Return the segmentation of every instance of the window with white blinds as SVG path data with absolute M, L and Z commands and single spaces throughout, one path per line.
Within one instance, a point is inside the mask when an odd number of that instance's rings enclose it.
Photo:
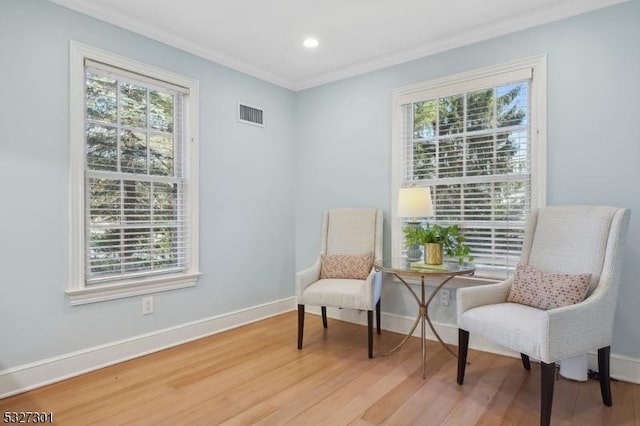
M 506 277 L 513 269 L 520 257 L 526 223 L 532 205 L 539 204 L 540 194 L 532 195 L 532 191 L 543 191 L 540 184 L 541 179 L 533 174 L 544 172 L 544 168 L 534 160 L 535 143 L 543 143 L 538 136 L 532 99 L 534 66 L 520 66 L 514 69 L 490 73 L 484 72 L 477 79 L 467 74 L 461 82 L 453 78 L 451 83 L 426 84 L 397 94 L 397 131 L 395 147 L 396 153 L 396 187 L 423 186 L 431 188 L 435 218 L 429 218 L 429 222 L 441 225 L 458 225 L 466 239 L 480 276 Z M 393 230 L 395 239 L 402 239 L 401 224 Z
M 194 159 L 194 98 L 197 94 L 197 82 L 185 78 L 182 85 L 179 77 L 84 45 L 73 45 L 77 65 L 82 60 L 82 82 L 71 82 L 82 86 L 82 158 L 71 159 L 76 168 L 72 174 L 74 188 L 78 190 L 72 208 L 76 220 L 82 220 L 82 229 L 74 223 L 74 242 L 81 243 L 74 251 L 82 255 L 83 263 L 81 271 L 77 262 L 72 264 L 75 282 L 67 293 L 78 298 L 78 303 L 89 303 L 81 296 L 109 286 L 128 288 L 120 297 L 193 285 L 197 274 L 197 255 L 196 248 L 197 215 L 194 209 L 197 196 L 197 178 Z M 98 300 L 116 298 L 113 291 L 107 295 L 98 296 Z M 172 288 L 172 280 L 179 285 Z
M 147 81 L 103 65 L 87 61 L 85 85 L 86 101 L 86 181 L 86 283 L 92 284 L 115 279 L 126 279 L 142 275 L 160 274 L 185 270 L 187 266 L 188 244 L 188 202 L 185 192 L 185 180 L 183 162 L 182 98 L 187 91 L 166 87 L 161 82 Z

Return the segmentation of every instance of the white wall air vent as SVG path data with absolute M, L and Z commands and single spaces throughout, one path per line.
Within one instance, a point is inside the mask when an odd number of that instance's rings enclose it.
M 248 104 L 238 103 L 238 121 L 244 123 L 253 125 L 261 127 L 264 127 L 264 114 L 262 109 L 254 106 L 246 105 Z

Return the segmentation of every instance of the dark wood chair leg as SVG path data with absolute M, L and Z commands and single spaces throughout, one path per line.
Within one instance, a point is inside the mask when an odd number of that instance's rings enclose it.
M 302 349 L 303 335 L 304 325 L 305 305 L 301 304 L 298 304 L 298 350 Z
M 373 358 L 373 313 L 372 309 L 367 311 L 368 319 L 368 356 L 369 358 Z
M 381 334 L 381 310 L 380 312 L 381 304 L 381 300 L 379 299 L 376 305 L 376 321 L 377 333 L 380 334 Z
M 469 340 L 469 332 L 460 328 L 459 331 L 458 359 L 457 382 L 460 386 L 463 384 L 465 372 Z
M 528 355 L 521 353 L 521 357 L 523 365 L 524 368 L 529 371 L 531 370 L 530 360 Z
M 555 377 L 556 370 L 555 363 L 548 364 L 540 361 L 541 371 L 541 403 L 540 426 L 549 426 L 551 417 Z
M 612 406 L 612 399 L 610 383 L 610 346 L 598 349 L 598 363 L 599 371 L 598 373 L 602 398 L 603 402 L 606 406 Z
M 327 328 L 327 320 L 326 307 L 324 306 L 321 307 L 322 315 L 323 327 L 326 328 Z

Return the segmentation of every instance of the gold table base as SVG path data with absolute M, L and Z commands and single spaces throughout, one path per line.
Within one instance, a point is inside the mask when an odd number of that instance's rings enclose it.
M 428 307 L 432 300 L 442 287 L 454 277 L 453 275 L 449 276 L 433 290 L 429 298 L 425 300 L 425 282 L 424 275 L 421 276 L 421 298 L 419 298 L 409 284 L 397 273 L 392 274 L 401 281 L 413 296 L 419 306 L 419 310 L 418 315 L 411 329 L 403 340 L 399 344 L 389 351 L 381 355 L 388 356 L 404 345 L 413 334 L 418 324 L 421 323 L 421 344 L 423 371 L 423 379 L 426 378 L 426 333 L 425 322 L 427 323 L 437 339 L 449 353 L 455 357 L 457 356 L 445 343 L 435 329 L 428 315 Z

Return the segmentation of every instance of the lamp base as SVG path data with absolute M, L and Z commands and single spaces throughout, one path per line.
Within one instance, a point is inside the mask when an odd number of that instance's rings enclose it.
M 409 262 L 413 262 L 420 261 L 422 257 L 422 251 L 420 245 L 414 245 L 410 247 L 406 250 L 407 255 L 407 259 Z

